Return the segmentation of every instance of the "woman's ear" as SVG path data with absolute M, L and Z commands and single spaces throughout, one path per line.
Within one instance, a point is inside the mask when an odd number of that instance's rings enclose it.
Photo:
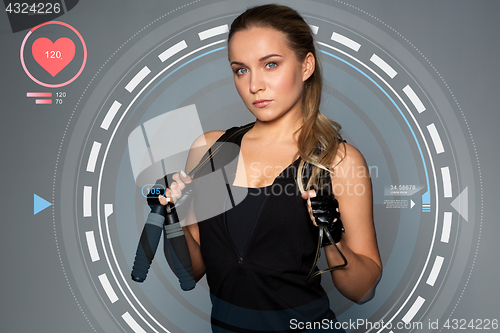
M 304 60 L 302 65 L 303 77 L 303 81 L 305 81 L 314 73 L 315 67 L 315 58 L 314 56 L 310 51 L 306 56 Z

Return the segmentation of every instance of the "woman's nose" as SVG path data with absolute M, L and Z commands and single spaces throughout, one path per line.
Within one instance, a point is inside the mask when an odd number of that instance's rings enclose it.
M 265 90 L 265 84 L 262 75 L 261 75 L 258 73 L 252 72 L 250 76 L 250 82 L 249 89 L 250 87 L 250 92 L 254 94 L 258 92 L 258 91 Z

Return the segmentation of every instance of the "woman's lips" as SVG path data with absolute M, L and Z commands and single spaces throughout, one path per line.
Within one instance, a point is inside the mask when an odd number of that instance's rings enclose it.
M 263 100 L 257 100 L 253 102 L 253 105 L 260 108 L 264 107 L 271 103 L 271 100 L 267 100 L 261 99 Z

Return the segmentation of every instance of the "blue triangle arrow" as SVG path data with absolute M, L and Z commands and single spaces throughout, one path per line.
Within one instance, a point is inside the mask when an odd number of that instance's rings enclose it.
M 49 202 L 35 194 L 34 195 L 34 215 L 38 213 L 43 210 L 52 205 L 53 204 Z

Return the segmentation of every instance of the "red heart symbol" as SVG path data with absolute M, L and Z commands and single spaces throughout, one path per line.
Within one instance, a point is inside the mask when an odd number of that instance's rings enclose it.
M 46 37 L 36 39 L 32 46 L 32 53 L 35 61 L 54 77 L 73 60 L 75 53 L 75 44 L 71 39 L 64 37 L 59 39 L 54 43 Z

